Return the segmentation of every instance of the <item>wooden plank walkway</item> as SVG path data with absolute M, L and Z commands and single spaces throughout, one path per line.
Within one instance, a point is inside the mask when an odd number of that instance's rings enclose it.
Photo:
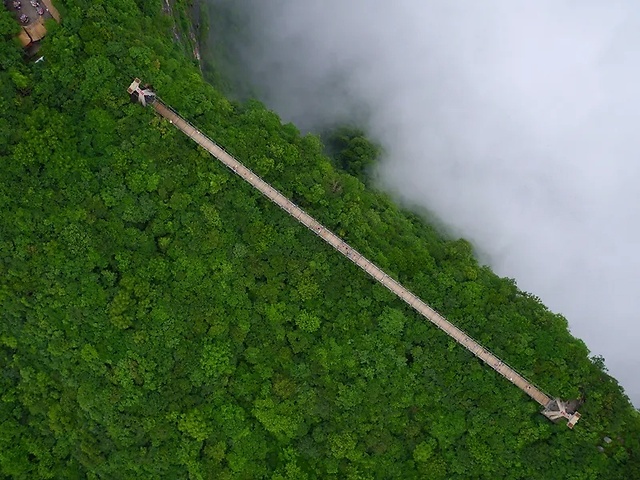
M 518 387 L 542 406 L 547 407 L 553 399 L 453 324 L 370 261 L 336 235 L 326 228 L 312 217 L 215 143 L 157 98 L 152 105 L 156 111 L 238 175 L 293 217 L 384 286 L 395 294 L 431 322 L 509 381 Z

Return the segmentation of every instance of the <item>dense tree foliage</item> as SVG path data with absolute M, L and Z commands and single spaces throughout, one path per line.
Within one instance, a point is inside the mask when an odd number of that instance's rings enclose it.
M 378 158 L 382 148 L 369 140 L 361 129 L 344 125 L 329 131 L 322 135 L 323 142 L 326 148 L 326 152 L 333 161 L 334 165 L 352 175 L 366 182 L 370 173 L 370 169 Z
M 35 65 L 22 59 L 7 12 L 0 14 L 0 140 L 0 478 L 206 479 L 421 478 L 640 479 L 640 418 L 600 360 L 590 361 L 585 344 L 569 335 L 566 320 L 475 261 L 469 243 L 444 239 L 417 217 L 398 210 L 384 195 L 366 189 L 358 179 L 332 166 L 317 136 L 303 136 L 257 102 L 233 105 L 205 81 L 172 41 L 171 19 L 162 14 L 160 0 L 60 0 L 64 22 L 47 36 L 41 51 L 46 60 Z M 125 90 L 134 75 L 151 82 L 164 99 L 290 197 L 545 390 L 567 398 L 584 397 L 583 419 L 573 431 L 542 418 L 537 404 L 477 360 L 210 157 L 152 111 L 129 103 Z

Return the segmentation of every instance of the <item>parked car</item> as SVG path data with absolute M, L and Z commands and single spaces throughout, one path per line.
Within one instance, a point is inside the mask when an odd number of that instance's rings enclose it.
M 18 0 L 14 0 L 13 3 L 13 7 L 18 10 L 22 9 L 21 8 L 21 2 Z
M 27 24 L 29 21 L 29 17 L 25 14 L 21 14 L 20 16 L 20 20 L 23 24 Z
M 34 7 L 38 7 L 39 5 L 38 1 L 36 0 L 30 0 L 31 5 Z
M 44 16 L 45 11 L 43 7 L 42 6 L 38 6 L 36 10 L 38 14 L 42 16 L 43 14 Z

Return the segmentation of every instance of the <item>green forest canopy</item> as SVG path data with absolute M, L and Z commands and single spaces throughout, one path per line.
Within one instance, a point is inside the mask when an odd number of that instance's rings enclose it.
M 469 242 L 446 240 L 432 228 L 329 161 L 317 136 L 302 135 L 256 101 L 233 104 L 206 82 L 172 39 L 171 18 L 163 15 L 160 0 L 67 0 L 59 2 L 63 24 L 52 25 L 41 49 L 45 62 L 27 62 L 13 37 L 17 25 L 6 10 L 0 11 L 0 156 L 0 312 L 0 478 L 211 479 L 404 478 L 640 479 L 640 417 L 600 359 L 590 360 L 586 346 L 569 334 L 566 320 L 475 261 Z M 549 393 L 567 398 L 584 397 L 583 418 L 574 431 L 546 421 L 533 401 L 481 363 L 231 173 L 150 110 L 129 103 L 125 90 L 135 75 L 149 81 L 168 103 L 322 222 Z

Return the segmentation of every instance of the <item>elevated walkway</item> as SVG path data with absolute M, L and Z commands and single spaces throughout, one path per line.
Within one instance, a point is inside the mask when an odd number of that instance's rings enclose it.
M 554 421 L 563 418 L 568 419 L 568 425 L 571 429 L 580 418 L 580 413 L 570 411 L 566 402 L 550 397 L 508 365 L 412 293 L 336 235 L 313 218 L 302 209 L 241 163 L 156 97 L 152 90 L 140 88 L 140 82 L 137 78 L 127 90 L 130 95 L 144 105 L 150 105 L 159 114 L 201 146 L 221 162 L 319 237 L 397 296 L 502 376 L 544 407 L 543 414 Z

